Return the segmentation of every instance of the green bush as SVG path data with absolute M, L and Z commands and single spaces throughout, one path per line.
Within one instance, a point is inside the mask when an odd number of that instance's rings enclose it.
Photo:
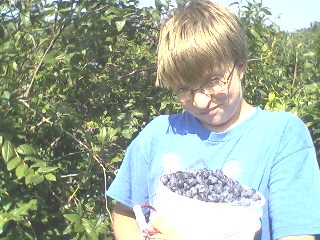
M 1 4 L 0 49 L 0 239 L 112 239 L 111 222 L 108 207 L 112 200 L 106 198 L 104 191 L 113 179 L 121 161 L 125 149 L 133 137 L 156 115 L 182 111 L 167 90 L 155 86 L 157 40 L 160 21 L 173 9 L 170 3 L 162 4 L 157 1 L 156 8 L 137 8 L 138 1 L 54 1 L 50 2 L 30 0 L 13 2 L 7 1 Z M 277 26 L 268 24 L 269 10 L 259 3 L 250 3 L 239 7 L 239 15 L 247 27 L 251 53 L 246 80 L 246 98 L 253 104 L 272 110 L 286 109 L 295 113 L 305 120 L 311 130 L 318 153 L 320 144 L 319 95 L 320 30 L 315 26 L 292 34 L 281 32 Z M 177 4 L 184 5 L 183 0 Z

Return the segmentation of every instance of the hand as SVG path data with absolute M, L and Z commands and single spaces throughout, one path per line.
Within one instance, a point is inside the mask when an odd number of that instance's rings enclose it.
M 176 228 L 174 227 L 174 223 L 171 222 L 163 216 L 162 216 L 155 212 L 153 212 L 150 216 L 150 223 L 152 228 L 157 230 L 161 233 L 160 234 L 156 234 L 151 237 L 157 239 L 172 240 L 183 240 L 187 239 L 185 235 Z
M 160 234 L 154 235 L 151 237 L 155 239 L 176 240 L 192 240 L 196 239 L 207 240 L 221 240 L 225 239 L 234 240 L 246 240 L 254 238 L 254 231 L 259 229 L 261 227 L 256 225 L 255 230 L 249 229 L 255 226 L 251 226 L 246 230 L 247 226 L 239 225 L 232 224 L 232 220 L 227 221 L 226 219 L 215 219 L 215 216 L 211 216 L 210 219 L 203 219 L 199 221 L 194 221 L 194 219 L 188 219 L 182 220 L 178 222 L 162 215 L 157 212 L 153 212 L 150 217 L 150 226 L 162 233 Z

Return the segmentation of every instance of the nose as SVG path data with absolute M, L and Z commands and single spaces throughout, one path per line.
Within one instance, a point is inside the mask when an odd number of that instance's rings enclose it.
M 198 108 L 203 109 L 207 108 L 211 100 L 211 96 L 205 94 L 200 92 L 197 92 L 194 94 L 193 105 Z

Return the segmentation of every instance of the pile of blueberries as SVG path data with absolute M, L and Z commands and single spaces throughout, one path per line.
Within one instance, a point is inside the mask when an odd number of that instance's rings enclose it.
M 195 171 L 189 172 L 185 172 L 179 171 L 174 173 L 162 175 L 160 179 L 164 186 L 170 189 L 171 191 L 183 196 L 207 202 L 222 203 L 236 203 L 233 205 L 250 205 L 251 202 L 260 200 L 261 198 L 254 189 L 250 188 L 244 188 L 239 182 L 228 177 L 219 169 L 214 171 L 205 169 L 201 169 Z

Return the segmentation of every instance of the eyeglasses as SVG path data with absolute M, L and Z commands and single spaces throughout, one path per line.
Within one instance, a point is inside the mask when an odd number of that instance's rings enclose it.
M 176 99 L 181 103 L 185 103 L 193 99 L 195 93 L 199 92 L 203 94 L 211 96 L 223 92 L 226 88 L 232 77 L 236 64 L 236 62 L 233 66 L 232 70 L 230 71 L 229 76 L 225 79 L 220 78 L 222 77 L 213 77 L 210 82 L 204 85 L 197 89 L 181 91 L 176 93 Z

